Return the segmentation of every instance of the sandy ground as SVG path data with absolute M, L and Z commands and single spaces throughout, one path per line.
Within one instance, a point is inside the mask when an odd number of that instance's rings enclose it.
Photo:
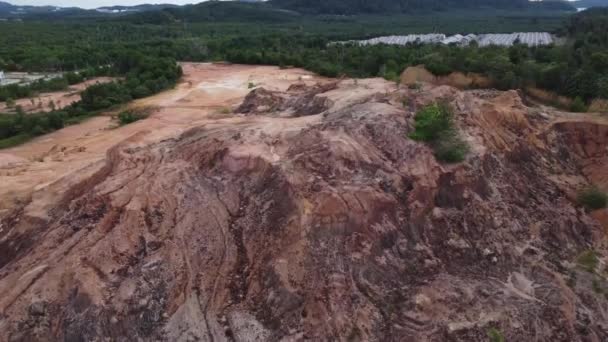
M 192 127 L 212 122 L 222 122 L 226 124 L 235 124 L 244 120 L 264 120 L 231 115 L 230 111 L 241 102 L 245 95 L 250 91 L 249 82 L 273 90 L 285 90 L 291 84 L 300 80 L 311 84 L 321 79 L 302 69 L 280 69 L 276 67 L 215 64 L 204 64 L 183 63 L 184 76 L 181 82 L 173 89 L 132 103 L 132 107 L 156 107 L 154 113 L 148 118 L 129 125 L 116 128 L 116 124 L 109 115 L 95 117 L 76 125 L 42 136 L 22 145 L 0 151 L 0 216 L 19 203 L 36 195 L 36 191 L 49 186 L 59 179 L 68 175 L 76 181 L 100 168 L 109 148 L 126 139 L 133 143 L 147 144 L 175 136 Z M 56 189 L 55 193 L 60 194 L 63 189 Z M 49 201 L 57 200 L 49 197 Z
M 115 78 L 107 77 L 98 77 L 76 84 L 72 85 L 65 91 L 42 93 L 35 97 L 29 98 L 19 99 L 15 101 L 16 105 L 21 106 L 26 113 L 30 112 L 51 111 L 51 102 L 55 104 L 55 109 L 60 109 L 80 100 L 80 93 L 89 86 L 98 83 L 106 83 L 111 81 Z M 0 112 L 7 111 L 6 102 L 0 102 Z

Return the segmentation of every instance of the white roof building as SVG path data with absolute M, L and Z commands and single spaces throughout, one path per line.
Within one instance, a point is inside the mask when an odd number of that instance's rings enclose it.
M 518 43 L 530 46 L 550 45 L 556 42 L 554 36 L 547 32 L 513 32 L 515 33 L 489 34 L 470 34 L 464 35 L 458 34 L 447 37 L 443 34 L 414 34 L 402 36 L 386 36 L 357 41 L 339 42 L 337 43 L 356 43 L 360 45 L 374 45 L 378 44 L 401 45 L 405 45 L 413 43 L 422 43 L 431 44 L 440 43 L 446 45 L 454 44 L 460 46 L 466 46 L 476 41 L 479 46 L 489 46 L 493 45 L 502 46 L 511 46 Z

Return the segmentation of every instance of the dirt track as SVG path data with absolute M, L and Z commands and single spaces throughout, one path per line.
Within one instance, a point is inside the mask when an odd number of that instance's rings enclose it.
M 320 79 L 306 71 L 299 69 L 279 69 L 278 67 L 183 63 L 184 76 L 180 83 L 173 89 L 148 98 L 135 101 L 131 106 L 149 106 L 157 108 L 153 115 L 144 120 L 125 126 L 117 128 L 110 115 L 95 117 L 82 123 L 40 137 L 22 145 L 0 151 L 0 216 L 8 209 L 31 196 L 33 191 L 48 185 L 69 174 L 73 175 L 75 181 L 98 168 L 108 149 L 121 141 L 130 137 L 134 140 L 148 143 L 175 136 L 193 126 L 203 124 L 210 119 L 233 123 L 244 119 L 236 117 L 228 117 L 225 113 L 240 102 L 249 91 L 250 83 L 273 90 L 284 90 L 291 84 L 300 80 L 311 83 Z

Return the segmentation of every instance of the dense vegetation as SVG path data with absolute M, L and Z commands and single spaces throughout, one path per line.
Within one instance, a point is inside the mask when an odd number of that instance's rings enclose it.
M 474 13 L 454 12 L 426 16 L 376 17 L 304 17 L 284 22 L 261 25 L 227 22 L 154 25 L 137 25 L 124 21 L 100 21 L 89 23 L 0 23 L 0 68 L 8 70 L 78 70 L 93 66 L 113 64 L 125 50 L 139 52 L 146 55 L 190 61 L 226 60 L 239 63 L 290 65 L 302 67 L 330 76 L 343 74 L 360 77 L 379 76 L 394 78 L 408 65 L 424 64 L 435 74 L 445 74 L 452 71 L 477 72 L 489 75 L 500 89 L 530 86 L 536 86 L 574 98 L 578 97 L 587 102 L 595 97 L 608 97 L 608 70 L 607 15 L 600 10 L 578 13 L 564 26 L 562 17 L 551 14 L 533 15 L 526 13 L 516 16 L 507 12 L 478 12 Z M 571 38 L 565 45 L 533 48 L 515 46 L 510 48 L 492 47 L 462 47 L 427 45 L 410 47 L 384 46 L 363 47 L 351 45 L 328 45 L 331 41 L 368 37 L 382 34 L 439 31 L 446 33 L 519 30 L 558 30 Z
M 0 87 L 0 99 L 14 99 L 38 92 L 63 88 L 77 79 L 100 72 L 121 77 L 121 82 L 92 86 L 83 93 L 82 101 L 54 114 L 53 122 L 65 123 L 93 112 L 154 93 L 173 85 L 182 73 L 175 61 L 206 61 L 223 60 L 240 63 L 303 67 L 327 76 L 347 75 L 357 77 L 379 76 L 396 80 L 403 69 L 412 65 L 423 64 L 433 73 L 441 75 L 456 71 L 483 73 L 490 77 L 498 89 L 536 86 L 578 99 L 577 110 L 584 110 L 588 102 L 597 97 L 608 98 L 608 12 L 600 10 L 582 12 L 567 20 L 564 15 L 554 11 L 447 11 L 413 15 L 369 16 L 302 15 L 289 12 L 279 12 L 267 4 L 242 4 L 215 2 L 204 5 L 168 9 L 114 19 L 55 21 L 0 22 L 0 69 L 8 71 L 74 71 L 63 78 L 26 87 Z M 564 45 L 530 48 L 518 45 L 510 48 L 494 47 L 425 45 L 399 46 L 368 46 L 329 44 L 337 40 L 361 39 L 381 35 L 431 32 L 458 33 L 483 32 L 539 31 L 559 31 L 565 38 Z M 11 138 L 20 134 L 34 135 L 54 129 L 61 125 L 47 123 L 48 119 L 24 124 L 23 119 L 2 118 L 0 139 Z

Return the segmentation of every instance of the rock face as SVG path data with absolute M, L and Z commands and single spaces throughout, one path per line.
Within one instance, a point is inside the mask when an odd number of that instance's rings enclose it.
M 333 102 L 321 94 L 337 88 L 337 82 L 329 82 L 325 84 L 317 84 L 313 86 L 308 86 L 302 83 L 297 83 L 290 86 L 286 92 L 270 91 L 263 88 L 257 88 L 251 91 L 245 98 L 242 104 L 236 109 L 236 113 L 251 115 L 256 114 L 278 114 L 292 117 L 313 115 L 318 114 L 323 112 L 333 105 Z
M 145 147 L 123 142 L 109 152 L 105 167 L 64 194 L 45 220 L 35 219 L 18 209 L 2 221 L 0 240 L 0 340 L 5 341 L 262 341 L 337 340 L 360 341 L 487 341 L 489 330 L 502 335 L 509 341 L 608 341 L 608 283 L 604 280 L 605 234 L 598 222 L 572 201 L 572 194 L 602 171 L 591 166 L 597 155 L 606 156 L 606 123 L 587 121 L 588 128 L 557 121 L 559 114 L 525 106 L 516 92 L 461 92 L 447 86 L 408 90 L 380 80 L 343 80 L 332 87 L 312 90 L 297 86 L 284 93 L 255 90 L 239 111 L 249 115 L 240 125 L 218 123 L 194 128 L 178 137 Z M 439 164 L 428 147 L 408 138 L 416 108 L 436 100 L 448 101 L 455 110 L 457 124 L 472 148 L 465 162 L 452 165 Z M 576 261 L 591 249 L 597 257 L 593 273 Z M 325 105 L 304 116 L 298 104 L 315 102 L 321 96 Z M 592 138 L 578 130 L 597 132 Z M 593 147 L 580 139 L 593 139 Z

